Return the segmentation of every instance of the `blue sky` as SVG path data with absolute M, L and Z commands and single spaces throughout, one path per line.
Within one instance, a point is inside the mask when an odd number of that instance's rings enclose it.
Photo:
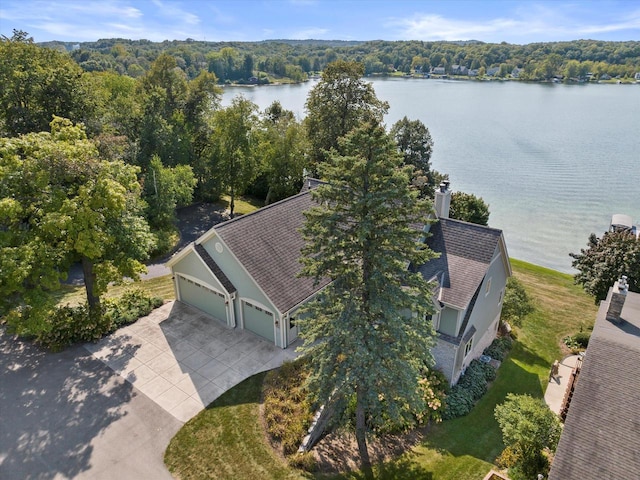
M 72 41 L 93 41 L 103 38 L 149 39 L 153 41 L 193 39 L 212 41 L 249 41 L 271 39 L 409 40 L 464 40 L 473 39 L 489 42 L 527 43 L 545 41 L 584 39 L 613 40 L 640 40 L 640 2 L 636 0 L 552 0 L 265 0 L 1 0 L 0 5 L 0 34 L 10 36 L 14 28 L 26 31 L 38 42 L 51 40 Z

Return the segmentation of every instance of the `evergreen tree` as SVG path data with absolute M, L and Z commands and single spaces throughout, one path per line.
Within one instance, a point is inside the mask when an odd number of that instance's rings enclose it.
M 344 423 L 350 422 L 350 405 L 355 405 L 356 438 L 363 468 L 368 477 L 372 474 L 365 435 L 383 427 L 411 423 L 414 414 L 425 407 L 418 386 L 419 372 L 432 362 L 430 350 L 434 333 L 426 314 L 430 312 L 431 299 L 430 284 L 407 265 L 421 265 L 434 255 L 420 241 L 416 225 L 423 225 L 431 208 L 427 200 L 419 200 L 409 184 L 412 167 L 402 167 L 403 160 L 391 138 L 379 124 L 366 123 L 345 136 L 340 142 L 341 155 L 334 151 L 320 171 L 328 183 L 311 192 L 318 206 L 305 213 L 306 223 L 301 231 L 308 242 L 302 253 L 303 275 L 319 279 L 333 280 L 306 309 L 307 320 L 302 320 L 303 349 L 309 356 L 312 370 L 309 385 L 318 403 L 334 410 L 334 420 Z

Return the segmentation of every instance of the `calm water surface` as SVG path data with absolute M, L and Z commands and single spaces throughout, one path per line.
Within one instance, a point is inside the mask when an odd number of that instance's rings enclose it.
M 411 119 L 419 119 L 429 128 L 435 144 L 432 165 L 438 171 L 449 173 L 453 188 L 480 196 L 491 206 L 490 226 L 503 229 L 510 256 L 565 272 L 572 272 L 569 252 L 577 252 L 584 247 L 591 231 L 599 235 L 607 229 L 612 213 L 626 213 L 640 224 L 640 85 L 548 85 L 511 82 L 484 82 L 411 79 L 373 79 L 373 84 L 378 97 L 389 102 L 390 109 L 385 122 L 390 126 L 405 115 Z M 317 83 L 313 81 L 305 84 L 246 88 L 226 88 L 222 103 L 227 106 L 234 95 L 242 94 L 263 109 L 276 100 L 302 118 L 308 92 Z

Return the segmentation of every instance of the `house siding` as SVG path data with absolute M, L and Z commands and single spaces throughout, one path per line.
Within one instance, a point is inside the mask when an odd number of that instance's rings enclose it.
M 440 322 L 439 331 L 443 333 L 452 337 L 456 337 L 458 334 L 457 330 L 458 328 L 458 318 L 459 314 L 458 310 L 453 309 L 449 307 L 444 307 L 441 311 L 440 318 Z
M 201 244 L 238 290 L 237 295 L 234 301 L 234 310 L 236 313 L 236 324 L 240 326 L 240 318 L 242 310 L 242 300 L 245 299 L 250 302 L 259 306 L 267 308 L 274 316 L 274 320 L 277 320 L 279 325 L 283 325 L 282 319 L 279 312 L 258 287 L 255 282 L 239 264 L 230 252 L 224 243 L 220 241 L 217 235 L 214 235 Z M 283 348 L 287 347 L 284 343 L 282 328 L 280 326 L 275 328 L 275 344 Z M 223 246 L 223 250 L 221 253 L 216 250 L 215 245 L 219 241 Z
M 473 347 L 469 355 L 465 358 L 458 358 L 459 369 L 464 370 L 472 360 L 480 356 L 485 348 L 492 342 L 496 335 L 498 323 L 502 308 L 502 299 L 507 279 L 507 273 L 504 267 L 502 255 L 500 249 L 496 248 L 492 262 L 484 278 L 477 298 L 464 334 L 474 325 L 477 331 L 483 334 L 475 333 Z M 488 294 L 485 294 L 488 282 L 491 282 L 491 288 Z M 461 344 L 462 354 L 464 348 Z
M 212 275 L 202 261 L 193 250 L 185 257 L 180 260 L 172 269 L 174 273 L 181 273 L 198 279 L 212 286 L 217 290 L 226 293 L 226 291 L 219 281 Z

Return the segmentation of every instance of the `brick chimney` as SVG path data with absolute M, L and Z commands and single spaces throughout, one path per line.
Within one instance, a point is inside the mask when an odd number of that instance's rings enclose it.
M 615 323 L 619 323 L 624 319 L 621 319 L 621 314 L 626 298 L 628 287 L 627 276 L 623 275 L 613 287 L 609 306 L 606 315 L 606 319 Z
M 436 214 L 438 218 L 449 218 L 449 214 L 451 198 L 451 191 L 449 188 L 450 183 L 447 179 L 441 183 L 439 187 L 435 193 L 435 206 Z

